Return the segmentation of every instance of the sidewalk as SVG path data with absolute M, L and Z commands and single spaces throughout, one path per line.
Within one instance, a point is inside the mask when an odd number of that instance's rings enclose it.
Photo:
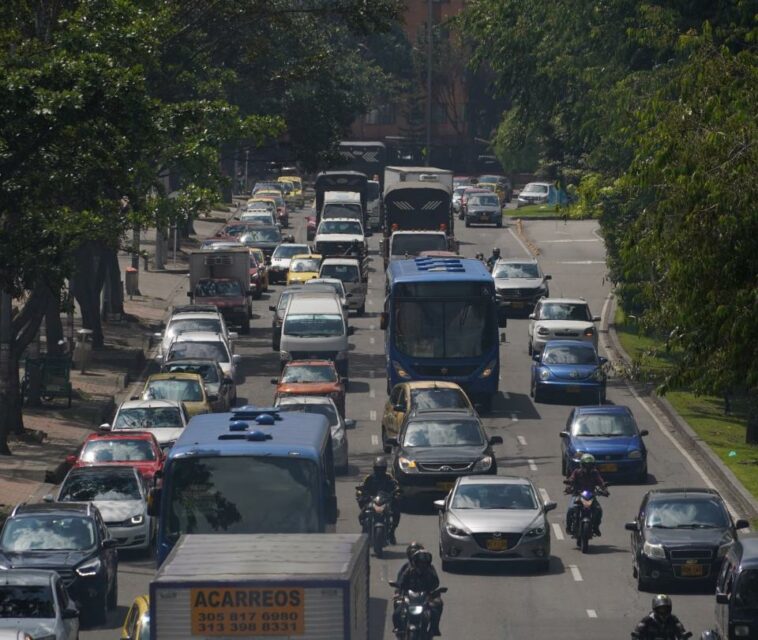
M 126 297 L 124 305 L 126 320 L 104 322 L 105 348 L 92 353 L 92 360 L 84 375 L 77 369 L 70 372 L 74 393 L 71 409 L 66 408 L 65 400 L 55 400 L 40 407 L 24 407 L 24 424 L 31 437 L 9 440 L 12 456 L 0 456 L 0 512 L 8 510 L 20 502 L 38 500 L 51 492 L 66 470 L 65 456 L 75 451 L 84 438 L 103 422 L 110 420 L 117 405 L 126 398 L 132 382 L 143 378 L 151 367 L 152 333 L 159 331 L 172 304 L 184 304 L 188 269 L 186 252 L 197 247 L 200 239 L 212 235 L 234 212 L 233 208 L 229 212 L 213 211 L 208 218 L 195 221 L 196 236 L 182 243 L 175 263 L 171 246 L 165 270 L 159 271 L 144 270 L 144 262 L 140 260 L 139 283 L 140 296 Z M 141 236 L 142 248 L 153 256 L 156 230 L 150 229 Z M 131 264 L 131 256 L 123 253 L 119 258 L 122 275 Z M 78 314 L 74 318 L 75 328 L 82 326 Z

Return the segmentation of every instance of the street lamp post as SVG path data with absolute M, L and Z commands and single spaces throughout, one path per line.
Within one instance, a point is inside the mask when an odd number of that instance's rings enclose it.
M 432 112 L 432 40 L 433 0 L 427 0 L 427 53 L 426 104 L 426 147 L 425 162 L 426 166 L 430 166 L 431 162 Z

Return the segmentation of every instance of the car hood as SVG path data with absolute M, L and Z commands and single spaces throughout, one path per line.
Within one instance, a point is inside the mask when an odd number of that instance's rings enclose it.
M 583 380 L 592 376 L 597 369 L 599 365 L 595 364 L 589 365 L 567 364 L 552 364 L 548 365 L 542 364 L 541 368 L 549 370 L 554 378 L 565 380 Z
M 0 564 L 9 568 L 28 569 L 72 568 L 92 556 L 92 549 L 87 550 L 53 550 L 14 552 L 0 551 Z
M 495 278 L 495 283 L 496 289 L 523 289 L 538 288 L 543 285 L 544 280 L 541 278 L 519 278 L 515 279 L 511 278 Z
M 272 256 L 271 263 L 271 267 L 278 267 L 289 268 L 291 262 L 291 258 L 273 258 Z
M 616 453 L 620 450 L 636 449 L 640 447 L 639 436 L 596 437 L 581 437 L 573 436 L 571 441 L 575 449 L 583 452 L 601 456 L 607 453 Z
M 645 527 L 645 537 L 648 542 L 655 544 L 661 544 L 668 547 L 718 546 L 730 541 L 731 537 L 727 536 L 728 529 L 670 529 Z
M 51 636 L 55 636 L 56 618 L 44 619 L 14 618 L 2 618 L 0 621 L 0 630 L 18 629 L 35 638 Z
M 141 461 L 123 460 L 115 461 L 107 461 L 108 466 L 113 465 L 115 466 L 130 467 L 134 468 L 144 475 L 152 476 L 159 467 L 160 466 L 160 462 L 156 460 L 150 461 Z M 104 465 L 104 463 L 89 463 L 84 462 L 74 465 L 78 468 Z
M 145 430 L 153 434 L 160 445 L 172 442 L 175 442 L 183 431 L 183 428 L 171 428 L 165 427 L 163 428 L 153 428 Z
M 522 532 L 541 518 L 541 512 L 537 510 L 484 509 L 451 509 L 449 513 L 451 514 L 472 533 L 487 532 Z
M 105 500 L 101 501 L 94 501 L 93 503 L 99 510 L 105 523 L 121 522 L 137 515 L 144 515 L 145 511 L 145 505 L 143 501 L 139 500 L 130 500 L 118 501 Z
M 551 320 L 543 319 L 535 322 L 535 328 L 544 327 L 552 332 L 564 330 L 569 330 L 582 332 L 589 327 L 595 327 L 592 322 L 584 320 L 580 321 L 572 320 Z
M 486 453 L 487 449 L 486 445 L 477 445 L 475 446 L 439 447 L 417 447 L 407 448 L 402 450 L 402 455 L 414 460 L 422 462 L 470 462 L 476 460 Z
M 356 242 L 363 243 L 364 239 L 364 236 L 356 234 L 318 234 L 316 237 L 316 242 Z

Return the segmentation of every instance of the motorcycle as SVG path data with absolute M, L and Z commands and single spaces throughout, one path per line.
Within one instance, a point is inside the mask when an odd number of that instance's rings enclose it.
M 593 536 L 593 512 L 595 508 L 596 494 L 602 495 L 606 497 L 610 494 L 606 491 L 596 486 L 595 491 L 586 490 L 575 496 L 574 507 L 570 512 L 569 531 L 576 541 L 576 545 L 581 549 L 582 553 L 587 553 L 589 542 Z
M 369 536 L 369 542 L 376 556 L 381 559 L 384 547 L 389 546 L 389 540 L 393 524 L 391 506 L 393 495 L 386 492 L 380 492 L 377 496 L 372 497 L 370 501 L 364 506 L 360 517 L 360 521 L 364 532 Z
M 401 622 L 396 634 L 397 640 L 429 640 L 433 638 L 431 630 L 431 612 L 428 604 L 429 600 L 447 592 L 447 588 L 441 587 L 431 592 L 418 592 L 410 590 L 400 595 L 400 614 Z M 400 586 L 395 582 L 389 582 L 389 586 L 396 588 Z

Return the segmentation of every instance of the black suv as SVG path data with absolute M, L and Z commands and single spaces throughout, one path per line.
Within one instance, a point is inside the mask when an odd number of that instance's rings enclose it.
M 0 569 L 49 569 L 58 573 L 81 612 L 90 624 L 105 624 L 108 610 L 117 606 L 117 577 L 118 559 L 115 540 L 110 537 L 97 508 L 88 503 L 43 503 L 18 505 L 5 522 L 0 535 Z
M 747 534 L 736 541 L 726 556 L 716 583 L 716 618 L 715 627 L 702 635 L 703 640 L 733 640 L 743 638 L 758 638 L 758 534 Z
M 653 489 L 644 496 L 636 518 L 624 526 L 630 531 L 633 562 L 633 574 L 640 590 L 644 590 L 655 581 L 666 580 L 679 582 L 708 581 L 712 584 L 719 573 L 723 559 L 737 539 L 737 529 L 749 527 L 749 523 L 743 519 L 734 523 L 720 495 L 714 490 L 705 488 Z

